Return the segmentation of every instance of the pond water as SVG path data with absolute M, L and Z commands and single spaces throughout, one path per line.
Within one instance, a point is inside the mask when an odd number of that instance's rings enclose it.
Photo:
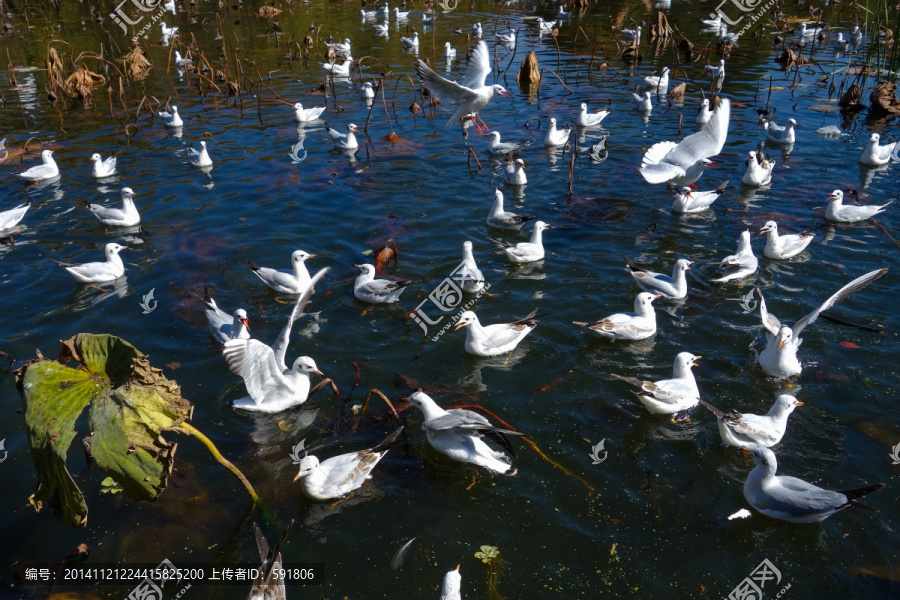
M 900 507 L 891 447 L 900 441 L 900 414 L 896 402 L 899 319 L 891 304 L 900 289 L 893 271 L 833 310 L 834 316 L 881 330 L 880 334 L 819 320 L 804 332 L 803 373 L 788 384 L 765 377 L 753 357 L 763 338 L 758 312 L 746 312 L 742 300 L 756 285 L 764 290 L 769 309 L 791 324 L 847 282 L 872 269 L 897 266 L 898 209 L 892 206 L 873 223 L 825 227 L 824 208 L 832 189 L 858 188 L 867 204 L 894 199 L 898 167 L 862 171 L 857 160 L 871 132 L 897 140 L 896 123 L 840 116 L 828 88 L 846 86 L 847 59 L 826 43 L 812 50 L 815 65 L 786 73 L 773 61 L 772 33 L 742 38 L 728 60 L 724 95 L 733 101 L 727 144 L 698 183 L 701 190 L 732 182 L 711 210 L 682 218 L 671 212 L 672 192 L 645 183 L 636 169 L 650 144 L 690 134 L 702 90 L 710 91 L 705 62 L 718 64 L 714 35 L 699 30 L 713 3 L 674 3 L 668 18 L 705 54 L 672 74 L 677 83 L 690 76 L 685 101 L 656 105 L 646 122 L 630 106 L 638 76 L 677 62 L 674 52 L 641 43 L 644 60 L 632 68 L 619 58 L 610 25 L 656 14 L 633 3 L 601 2 L 560 28 L 558 43 L 536 37 L 535 13 L 550 18 L 558 8 L 472 2 L 438 18 L 434 31 L 411 16 L 423 37 L 419 53 L 445 74 L 444 41 L 451 41 L 460 55 L 448 69 L 455 78 L 465 71 L 465 34 L 479 20 L 494 52 L 493 32 L 509 23 L 520 32 L 515 54 L 500 46 L 496 80 L 511 91 L 510 99 L 496 98 L 480 115 L 508 141 L 524 141 L 529 184 L 517 191 L 503 185 L 504 162 L 488 158 L 485 137 L 445 125 L 449 110 L 412 114 L 415 56 L 400 49 L 406 24 L 379 38 L 353 2 L 280 5 L 280 37 L 254 5 L 201 2 L 168 18 L 219 68 L 216 14 L 221 17 L 232 75 L 239 61 L 247 88 L 240 101 L 213 91 L 200 98 L 194 76 L 177 72 L 154 24 L 146 43 L 154 68 L 144 81 L 124 83 L 126 111 L 99 86 L 92 103 L 47 101 L 46 41 L 51 35 L 72 45 L 54 44 L 66 62 L 83 51 L 119 58 L 129 41 L 109 18 L 99 25 L 85 3 L 13 5 L 5 40 L 19 89 L 4 76 L 0 131 L 11 149 L 34 136 L 54 151 L 62 173 L 60 181 L 31 187 L 13 175 L 38 161 L 36 149 L 0 164 L 1 209 L 33 202 L 14 245 L 0 245 L 0 349 L 22 362 L 80 332 L 117 334 L 147 353 L 195 406 L 193 421 L 252 482 L 266 504 L 255 512 L 239 483 L 196 440 L 180 437 L 175 471 L 157 503 L 136 503 L 118 494 L 100 494 L 104 473 L 86 467 L 76 439 L 67 464 L 91 508 L 86 528 L 74 529 L 27 505 L 37 483 L 12 370 L 0 359 L 0 435 L 7 453 L 0 467 L 0 578 L 4 597 L 44 597 L 49 589 L 10 587 L 16 561 L 56 562 L 84 543 L 92 548 L 88 563 L 258 564 L 252 524 L 257 521 L 272 541 L 292 518 L 297 521 L 282 550 L 286 563 L 320 563 L 319 586 L 289 588 L 288 598 L 436 598 L 445 572 L 460 564 L 464 597 L 724 598 L 766 559 L 782 576 L 765 587 L 765 597 L 806 598 L 896 598 Z M 721 408 L 763 413 L 786 387 L 802 401 L 776 451 L 781 471 L 835 490 L 884 481 L 886 489 L 867 498 L 881 513 L 850 509 L 820 524 L 791 525 L 761 516 L 727 520 L 746 504 L 741 487 L 753 464 L 734 448 L 722 448 L 714 417 L 699 406 L 688 423 L 648 414 L 615 374 L 666 379 L 680 350 L 703 356 L 694 370 L 702 395 Z M 408 435 L 386 456 L 362 491 L 334 508 L 302 499 L 290 454 L 296 443 L 320 444 L 319 457 L 373 446 L 395 428 L 380 399 L 369 406 L 379 419 L 356 419 L 351 412 L 373 387 L 395 400 L 424 385 L 441 405 L 479 404 L 529 436 L 546 457 L 517 440 L 516 477 L 495 476 L 449 460 L 428 447 L 416 409 L 402 412 Z M 228 403 L 247 394 L 208 333 L 197 294 L 209 285 L 222 308 L 247 308 L 254 337 L 271 343 L 292 309 L 256 278 L 244 261 L 285 269 L 295 248 L 318 254 L 307 265 L 332 268 L 294 331 L 288 356 L 310 355 L 342 392 L 338 400 L 322 391 L 300 410 L 271 416 L 237 412 Z M 488 361 L 466 355 L 462 331 L 423 344 L 423 331 L 406 317 L 458 264 L 467 239 L 491 288 L 472 305 L 484 324 L 514 320 L 537 308 L 546 315 L 511 357 Z M 354 58 L 377 57 L 390 73 L 363 138 L 369 145 L 354 158 L 333 151 L 323 123 L 340 129 L 370 118 L 355 86 L 338 81 L 322 95 L 321 42 L 307 61 L 285 59 L 287 34 L 301 41 L 311 24 L 322 25 L 318 37 L 351 38 Z M 659 302 L 657 336 L 634 344 L 592 339 L 572 324 L 631 309 L 637 289 L 625 270 L 620 254 L 664 273 L 678 257 L 695 261 L 685 303 Z M 529 234 L 488 231 L 484 221 L 497 186 L 513 211 L 536 215 L 554 227 L 544 234 L 547 257 L 538 265 L 512 268 L 494 238 L 524 242 Z M 394 306 L 370 308 L 353 298 L 354 267 L 391 238 L 401 252 L 387 274 L 416 281 Z M 764 139 L 758 109 L 801 123 L 791 152 L 769 149 L 778 166 L 768 189 L 740 188 L 746 154 Z M 550 117 L 573 124 L 581 102 L 612 109 L 602 128 L 578 133 L 572 197 L 567 196 L 570 151 L 546 151 L 542 142 Z M 126 283 L 102 289 L 78 285 L 52 260 L 97 261 L 109 240 L 125 245 Z M 123 185 L 136 191 L 145 236 L 104 228 L 77 201 L 116 201 Z M 759 229 L 772 218 L 789 232 L 818 228 L 809 250 L 790 263 L 764 260 Z M 759 274 L 738 284 L 714 284 L 717 262 L 734 251 L 739 233 L 749 228 L 760 263 Z M 144 95 L 176 104 L 185 122 L 180 138 L 136 106 Z M 567 85 L 546 72 L 538 94 L 520 91 L 514 75 L 530 50 Z M 117 154 L 119 174 L 99 182 L 89 177 L 91 153 Z M 473 556 L 483 544 L 498 547 L 504 570 L 489 591 L 487 566 Z M 197 586 L 183 597 L 242 598 L 250 585 Z M 215 166 L 207 174 L 190 165 L 180 151 L 205 139 Z M 290 104 L 329 105 L 324 119 L 298 129 Z M 836 31 L 850 31 L 852 15 L 837 6 L 823 14 Z M 75 588 L 102 597 L 125 597 L 131 586 Z M 609 159 L 595 164 L 587 151 L 607 134 Z M 394 553 L 413 537 L 401 568 L 391 568 Z M 826 125 L 841 127 L 841 137 L 823 138 L 815 130 Z M 591 449 L 604 440 L 606 459 L 596 465 Z M 152 290 L 157 306 L 146 315 L 141 302 Z M 94 59 L 84 59 L 90 69 L 113 76 Z M 383 141 L 392 129 L 402 140 Z

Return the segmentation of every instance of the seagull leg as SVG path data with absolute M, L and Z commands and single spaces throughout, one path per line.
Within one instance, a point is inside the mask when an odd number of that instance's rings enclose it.
M 107 292 L 107 290 L 95 284 L 91 284 L 90 288 L 91 287 L 105 293 Z
M 294 304 L 294 302 L 290 301 L 283 300 L 276 296 L 275 301 L 281 304 Z
M 353 492 L 352 492 L 347 496 L 336 501 L 332 504 L 331 504 L 329 508 L 330 510 L 334 510 L 338 505 L 349 499 L 354 495 L 355 491 Z
M 468 491 L 473 487 L 474 487 L 477 481 L 477 470 L 473 470 L 472 475 L 472 482 L 466 487 L 466 491 Z

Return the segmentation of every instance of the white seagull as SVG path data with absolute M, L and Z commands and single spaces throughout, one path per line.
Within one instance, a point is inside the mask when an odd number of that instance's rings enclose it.
M 574 324 L 587 328 L 594 333 L 602 337 L 613 340 L 639 340 L 651 337 L 657 332 L 656 315 L 652 302 L 662 296 L 641 292 L 636 297 L 634 303 L 634 313 L 616 313 L 594 323 L 574 322 Z
M 700 356 L 695 356 L 687 352 L 681 352 L 676 356 L 673 366 L 673 378 L 656 382 L 644 381 L 629 377 L 611 374 L 616 378 L 639 388 L 641 392 L 634 392 L 639 399 L 651 414 L 673 414 L 687 410 L 699 404 L 699 391 L 691 369 Z
M 341 150 L 355 150 L 360 146 L 355 135 L 359 131 L 356 125 L 352 123 L 346 125 L 347 133 L 342 133 L 329 127 L 328 126 L 327 131 L 334 143 L 334 147 Z
M 787 260 L 794 257 L 799 254 L 810 244 L 814 237 L 814 233 L 808 232 L 803 232 L 799 234 L 795 234 L 779 235 L 777 222 L 768 220 L 760 231 L 760 234 L 767 233 L 767 239 L 763 255 L 772 260 Z
M 516 30 L 510 29 L 507 34 L 495 33 L 496 39 L 502 44 L 509 46 L 514 46 L 516 42 L 516 36 L 517 38 Z
M 360 97 L 368 106 L 374 101 L 375 95 L 375 91 L 371 82 L 367 81 L 363 85 L 360 91 Z
M 520 157 L 514 161 L 507 162 L 506 168 L 504 174 L 504 182 L 510 185 L 523 185 L 527 184 L 527 177 L 525 171 L 525 163 Z
M 399 8 L 395 7 L 393 10 L 395 16 L 398 21 L 408 19 L 410 11 L 405 11 L 401 12 Z
M 711 207 L 714 202 L 726 188 L 729 182 L 727 180 L 712 191 L 695 191 L 691 186 L 685 186 L 680 189 L 675 188 L 676 196 L 672 206 L 673 213 L 686 214 L 698 213 L 706 210 Z
M 190 163 L 194 166 L 203 168 L 208 167 L 212 167 L 213 163 L 207 150 L 205 141 L 200 141 L 201 150 L 197 151 L 194 147 L 187 147 L 187 155 Z
M 752 275 L 758 270 L 758 260 L 753 251 L 750 241 L 750 234 L 749 230 L 745 230 L 740 235 L 736 253 L 728 256 L 720 262 L 719 268 L 723 273 L 722 277 L 710 280 L 714 283 L 721 283 L 743 279 Z
M 607 110 L 598 110 L 593 113 L 588 113 L 588 108 L 586 103 L 581 103 L 580 108 L 580 113 L 576 123 L 579 127 L 586 128 L 600 125 L 604 118 L 606 118 L 611 112 Z
M 478 268 L 474 258 L 472 242 L 467 240 L 463 244 L 463 254 L 462 268 L 454 274 L 459 277 L 462 289 L 468 293 L 476 294 L 482 291 L 485 287 L 485 279 L 481 270 Z
M 322 66 L 326 70 L 331 72 L 334 77 L 348 77 L 352 66 L 353 61 L 352 57 L 347 56 L 342 63 L 323 63 Z
M 308 108 L 304 110 L 302 103 L 298 102 L 293 105 L 295 118 L 297 122 L 301 123 L 314 121 L 320 118 L 321 114 L 328 108 L 325 106 Z
M 338 455 L 320 462 L 316 456 L 308 455 L 302 458 L 299 464 L 299 471 L 293 481 L 301 480 L 301 489 L 304 495 L 313 500 L 326 501 L 343 497 L 362 486 L 367 479 L 372 479 L 370 474 L 404 430 L 401 426 L 376 446 L 368 449 Z
M 691 269 L 692 261 L 685 259 L 680 259 L 675 262 L 671 277 L 644 269 L 623 256 L 627 266 L 636 284 L 643 290 L 652 294 L 659 295 L 665 298 L 678 300 L 687 297 L 687 286 L 686 271 Z
M 122 208 L 111 207 L 107 207 L 85 201 L 85 205 L 101 223 L 108 226 L 127 227 L 132 227 L 140 224 L 140 215 L 136 207 L 133 199 L 137 194 L 129 187 L 125 187 L 121 189 Z
M 310 389 L 310 372 L 322 376 L 313 359 L 307 356 L 297 357 L 291 368 L 287 368 L 285 359 L 293 324 L 306 307 L 313 290 L 313 286 L 329 271 L 327 267 L 320 270 L 313 278 L 309 289 L 297 299 L 287 324 L 272 347 L 258 340 L 243 338 L 231 339 L 224 343 L 223 354 L 231 371 L 243 378 L 249 397 L 235 400 L 232 406 L 250 411 L 277 413 L 307 402 Z
M 712 116 L 713 112 L 709 109 L 710 101 L 706 97 L 701 100 L 700 108 L 697 115 L 695 119 L 695 123 L 699 125 L 705 124 L 709 121 Z
M 32 167 L 23 172 L 16 174 L 21 178 L 36 182 L 53 179 L 59 176 L 59 169 L 52 155 L 54 151 L 50 150 L 43 150 L 41 154 L 42 164 L 37 166 Z
M 522 216 L 504 210 L 504 199 L 503 194 L 500 190 L 495 188 L 495 198 L 490 212 L 486 220 L 488 226 L 500 229 L 516 230 L 520 230 L 524 224 L 531 220 L 536 219 L 536 216 Z
M 115 174 L 117 158 L 112 156 L 104 160 L 99 153 L 93 153 L 90 160 L 93 164 L 92 169 L 92 176 L 96 178 L 103 178 Z
M 456 58 L 457 51 L 451 44 L 450 42 L 445 42 L 445 57 L 448 62 Z
M 551 118 L 549 122 L 550 125 L 545 136 L 544 142 L 545 146 L 556 147 L 565 145 L 569 139 L 570 133 L 568 126 L 564 129 L 557 129 L 557 122 L 555 118 Z
M 111 281 L 121 277 L 126 270 L 118 252 L 127 248 L 115 243 L 107 243 L 104 250 L 106 258 L 106 262 L 95 262 L 76 265 L 58 262 L 80 283 L 97 283 Z
M 176 26 L 171 28 L 167 26 L 165 22 L 160 21 L 160 26 L 163 37 L 170 38 L 177 37 L 179 28 Z
M 723 446 L 731 446 L 750 449 L 757 447 L 770 447 L 779 443 L 783 437 L 786 430 L 789 417 L 796 407 L 801 407 L 804 403 L 797 400 L 793 395 L 781 394 L 766 415 L 746 414 L 735 411 L 723 412 L 702 399 L 699 401 L 717 417 L 718 427 Z
M 397 280 L 375 279 L 376 271 L 374 265 L 368 264 L 353 265 L 361 271 L 354 283 L 354 296 L 361 301 L 374 304 L 385 303 L 395 303 L 406 288 L 413 281 L 405 280 Z
M 474 312 L 470 311 L 463 312 L 453 331 L 467 327 L 465 346 L 466 352 L 475 356 L 488 357 L 502 355 L 513 351 L 518 345 L 537 325 L 537 309 L 535 309 L 525 317 L 514 322 L 482 326 Z
M 418 32 L 413 28 L 413 37 L 405 37 L 401 36 L 401 41 L 403 48 L 407 50 L 412 49 L 418 49 L 419 45 Z
M 633 92 L 631 93 L 632 101 L 632 105 L 635 110 L 642 113 L 650 113 L 652 109 L 651 92 L 645 92 L 640 95 Z
M 557 24 L 557 21 L 545 21 L 538 16 L 537 23 L 541 34 L 547 34 L 552 33 L 553 29 Z
M 705 168 L 712 164 L 709 158 L 720 153 L 726 140 L 730 118 L 730 101 L 726 98 L 722 98 L 711 119 L 697 132 L 687 137 L 679 143 L 669 141 L 656 143 L 645 153 L 640 169 L 641 174 L 648 183 L 655 184 L 669 182 L 679 185 L 690 185 L 700 178 Z
M 22 220 L 32 204 L 28 201 L 12 209 L 4 211 L 0 211 L 0 232 L 6 231 L 13 228 Z
M 870 135 L 869 141 L 862 154 L 859 160 L 861 164 L 873 166 L 878 166 L 886 164 L 891 160 L 893 152 L 898 142 L 883 145 L 879 145 L 880 136 L 877 132 Z
M 351 52 L 351 42 L 349 38 L 345 38 L 343 43 L 335 42 L 325 42 L 325 45 L 334 48 L 335 52 L 336 51 L 348 56 Z
M 501 242 L 502 247 L 510 262 L 521 264 L 535 262 L 542 260 L 546 256 L 542 242 L 542 232 L 551 227 L 541 220 L 537 220 L 534 225 L 531 237 L 529 241 L 512 244 Z
M 479 22 L 472 25 L 472 33 L 473 37 L 478 38 L 483 38 L 483 33 L 482 24 Z
M 250 339 L 248 313 L 242 308 L 237 309 L 232 315 L 219 308 L 210 293 L 208 288 L 204 288 L 204 295 L 201 299 L 206 307 L 205 314 L 211 334 L 221 345 L 232 339 Z
M 799 320 L 791 327 L 783 326 L 776 316 L 768 313 L 763 294 L 757 287 L 756 291 L 760 300 L 759 305 L 762 324 L 767 333 L 767 347 L 759 354 L 758 361 L 764 373 L 769 376 L 782 379 L 801 374 L 802 366 L 796 354 L 803 340 L 799 336 L 806 327 L 814 322 L 821 313 L 837 304 L 885 274 L 889 269 L 883 268 L 868 273 L 855 279 L 840 289 L 817 308 Z
M 743 491 L 745 499 L 758 512 L 769 517 L 793 523 L 810 523 L 821 522 L 841 510 L 854 506 L 877 512 L 875 508 L 859 502 L 856 499 L 883 488 L 884 484 L 880 483 L 838 492 L 824 489 L 795 477 L 777 475 L 777 462 L 775 454 L 769 448 L 756 448 L 747 451 L 756 462 L 756 466 L 748 475 L 745 481 Z
M 490 154 L 495 155 L 507 156 L 519 151 L 522 147 L 522 143 L 502 142 L 500 133 L 496 131 L 492 131 L 489 135 L 490 137 L 490 141 L 487 149 Z
M 758 187 L 767 185 L 771 183 L 772 175 L 776 162 L 764 158 L 760 163 L 757 151 L 750 151 L 746 162 L 747 168 L 741 180 L 742 184 L 753 187 Z
M 174 52 L 175 54 L 175 64 L 177 68 L 183 69 L 187 66 L 191 65 L 194 61 L 190 58 L 186 58 L 182 57 L 182 56 L 178 50 Z
M 373 24 L 373 26 L 377 35 L 381 35 L 386 36 L 389 34 L 390 24 L 389 20 L 386 20 L 382 23 L 377 23 Z
M 776 144 L 780 144 L 787 145 L 795 143 L 795 127 L 799 126 L 794 118 L 787 119 L 786 126 L 781 126 L 773 121 L 769 121 L 765 122 L 764 127 L 767 133 L 767 141 Z
M 455 569 L 447 572 L 445 575 L 442 586 L 440 600 L 461 600 L 461 576 L 459 572 L 459 564 Z
M 654 89 L 659 93 L 666 93 L 668 86 L 670 69 L 664 66 L 659 76 L 657 75 L 646 76 L 642 78 L 643 83 L 645 87 Z
M 712 86 L 712 92 L 720 92 L 723 86 L 726 73 L 725 68 L 725 60 L 721 59 L 718 66 L 706 65 L 705 72 L 711 72 L 713 81 Z
M 461 120 L 464 116 L 472 113 L 476 114 L 486 106 L 496 94 L 506 97 L 509 92 L 501 85 L 486 86 L 486 80 L 492 69 L 489 50 L 486 43 L 481 39 L 469 56 L 466 73 L 461 83 L 451 81 L 440 76 L 421 60 L 417 60 L 417 72 L 424 87 L 443 101 L 459 104 L 459 108 L 451 117 L 445 126 L 448 126 Z M 482 134 L 487 128 L 482 119 L 480 127 L 476 122 L 476 128 Z
M 494 450 L 481 439 L 486 437 L 512 453 L 512 447 L 503 435 L 523 435 L 518 432 L 494 426 L 481 414 L 466 409 L 443 409 L 428 395 L 419 390 L 409 396 L 408 401 L 422 411 L 424 419 L 422 426 L 429 443 L 434 449 L 456 461 L 474 464 L 500 474 L 513 475 L 517 472 L 508 457 L 503 453 Z
M 166 111 L 159 111 L 157 114 L 162 118 L 165 125 L 169 127 L 183 127 L 183 122 L 178 112 L 177 106 L 171 106 L 172 112 L 170 113 Z
M 269 287 L 279 293 L 292 295 L 303 294 L 312 287 L 312 279 L 305 265 L 305 261 L 316 256 L 315 254 L 310 254 L 302 250 L 296 250 L 291 254 L 292 271 L 275 269 L 258 266 L 248 259 L 247 263 L 255 274 Z
M 881 205 L 843 205 L 843 201 L 844 193 L 840 190 L 834 190 L 829 196 L 829 203 L 826 209 L 826 218 L 830 221 L 846 223 L 854 223 L 866 220 L 884 211 L 893 201 L 893 200 Z

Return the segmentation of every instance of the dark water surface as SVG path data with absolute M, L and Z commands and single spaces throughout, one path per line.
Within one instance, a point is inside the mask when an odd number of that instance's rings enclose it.
M 90 17 L 88 5 L 64 2 L 60 15 L 49 5 L 12 8 L 14 32 L 4 37 L 21 90 L 17 95 L 4 75 L 0 130 L 10 146 L 34 136 L 55 149 L 62 180 L 32 188 L 17 180 L 20 159 L 0 164 L 1 209 L 33 201 L 15 246 L 0 245 L 0 349 L 19 359 L 56 354 L 57 341 L 81 332 L 112 333 L 133 342 L 173 379 L 196 408 L 193 421 L 245 473 L 265 501 L 265 511 L 251 514 L 245 490 L 194 439 L 180 438 L 175 471 L 159 501 L 151 505 L 100 492 L 103 472 L 87 470 L 76 441 L 67 463 L 91 508 L 86 529 L 74 529 L 27 505 L 37 483 L 11 370 L 0 375 L 0 435 L 9 457 L 0 465 L 1 596 L 31 597 L 9 586 L 15 561 L 57 561 L 85 542 L 95 563 L 257 563 L 251 521 L 255 519 L 272 539 L 291 518 L 298 521 L 284 548 L 285 561 L 323 563 L 322 586 L 289 589 L 289 598 L 436 598 L 444 572 L 461 563 L 464 598 L 488 597 L 487 568 L 473 555 L 484 543 L 498 547 L 506 566 L 495 590 L 505 598 L 723 598 L 766 558 L 780 570 L 786 598 L 897 598 L 898 534 L 897 473 L 888 454 L 899 440 L 897 276 L 893 271 L 831 312 L 847 321 L 884 329 L 881 335 L 819 321 L 804 331 L 803 374 L 789 385 L 764 377 L 749 346 L 762 337 L 758 313 L 745 314 L 740 299 L 757 285 L 764 290 L 770 310 L 791 324 L 848 281 L 872 269 L 897 266 L 898 206 L 869 224 L 823 227 L 827 194 L 869 180 L 865 202 L 882 203 L 895 198 L 897 166 L 862 173 L 857 160 L 872 130 L 897 140 L 896 124 L 841 119 L 824 78 L 848 64 L 827 45 L 813 53 L 817 66 L 786 74 L 773 61 L 770 32 L 759 43 L 744 37 L 728 61 L 724 95 L 733 100 L 728 142 L 698 185 L 711 190 L 727 178 L 733 185 L 706 213 L 681 218 L 671 213 L 671 193 L 645 183 L 636 169 L 647 146 L 690 133 L 701 94 L 703 59 L 684 67 L 691 79 L 685 103 L 656 105 L 646 124 L 631 108 L 629 94 L 638 79 L 617 55 L 609 26 L 638 5 L 601 2 L 561 29 L 559 43 L 538 40 L 530 6 L 501 9 L 521 37 L 514 57 L 501 47 L 498 81 L 512 91 L 510 99 L 495 99 L 481 116 L 508 141 L 531 140 L 523 154 L 530 182 L 516 200 L 503 182 L 504 163 L 487 157 L 485 138 L 443 126 L 447 107 L 432 121 L 407 109 L 416 100 L 413 55 L 402 52 L 392 14 L 390 39 L 377 38 L 355 3 L 285 4 L 280 27 L 301 39 L 310 24 L 353 42 L 353 57 L 377 56 L 389 70 L 385 102 L 400 143 L 382 141 L 390 130 L 381 104 L 372 113 L 366 150 L 353 159 L 332 149 L 322 121 L 297 129 L 289 103 L 323 104 L 320 44 L 307 64 L 289 60 L 256 6 L 198 3 L 195 26 L 184 12 L 169 18 L 215 62 L 216 13 L 221 14 L 233 70 L 236 45 L 248 86 L 262 74 L 265 84 L 236 99 L 198 95 L 193 78 L 170 68 L 155 25 L 148 41 L 155 68 L 146 81 L 125 83 L 128 112 L 111 117 L 105 87 L 96 88 L 93 104 L 49 105 L 43 55 L 46 36 L 63 37 L 75 49 L 119 57 L 128 40 L 107 17 L 104 30 Z M 726 520 L 745 504 L 741 485 L 752 464 L 733 448 L 721 448 L 714 418 L 699 407 L 688 424 L 650 415 L 611 373 L 659 379 L 670 377 L 673 357 L 682 350 L 703 356 L 695 372 L 702 393 L 721 408 L 764 413 L 786 386 L 802 401 L 777 452 L 781 471 L 838 490 L 881 481 L 888 487 L 867 499 L 882 512 L 849 510 L 817 525 L 786 524 L 757 514 L 746 520 Z M 352 410 L 372 387 L 395 399 L 408 393 L 411 381 L 428 386 L 442 405 L 478 403 L 529 435 L 549 461 L 518 441 L 517 477 L 493 476 L 450 461 L 427 446 L 417 411 L 405 412 L 409 439 L 387 455 L 363 491 L 333 509 L 302 500 L 289 454 L 294 443 L 325 442 L 320 457 L 375 445 L 395 425 L 363 419 L 354 434 Z M 332 267 L 295 331 L 288 357 L 309 354 L 350 400 L 320 394 L 301 410 L 274 416 L 239 414 L 228 403 L 246 394 L 206 330 L 201 304 L 187 293 L 211 286 L 221 307 L 248 309 L 254 337 L 271 343 L 291 311 L 251 273 L 244 260 L 284 269 L 295 248 L 318 254 L 309 268 Z M 509 359 L 486 361 L 465 355 L 461 331 L 422 345 L 422 331 L 405 317 L 459 263 L 462 241 L 470 240 L 491 288 L 473 306 L 484 323 L 512 320 L 536 307 L 548 315 Z M 619 254 L 666 273 L 679 256 L 696 261 L 686 303 L 660 303 L 656 337 L 632 344 L 592 340 L 572 324 L 631 309 L 636 291 Z M 760 260 L 759 275 L 740 284 L 713 284 L 717 261 L 734 251 L 739 233 L 749 227 L 760 258 L 764 241 L 755 232 L 772 217 L 788 232 L 822 226 L 809 250 L 791 263 Z M 506 192 L 508 206 L 550 222 L 543 264 L 513 269 L 483 224 L 497 185 Z M 352 298 L 353 268 L 390 237 L 402 251 L 393 275 L 418 281 L 395 306 L 370 308 Z M 740 189 L 746 154 L 765 138 L 756 112 L 767 104 L 780 123 L 793 116 L 801 123 L 792 152 L 770 151 L 778 163 L 769 189 Z M 569 157 L 542 147 L 548 118 L 574 123 L 580 102 L 613 108 L 602 129 L 585 132 L 579 143 L 572 199 L 566 197 Z M 96 261 L 109 240 L 126 244 L 127 285 L 116 293 L 78 285 L 48 258 L 76 262 Z M 434 63 L 443 73 L 445 40 L 459 49 L 452 75 L 464 71 L 465 35 L 476 20 L 492 35 L 499 5 L 477 2 L 437 19 Z M 136 190 L 147 238 L 105 229 L 74 200 L 116 201 L 125 184 Z M 369 112 L 352 85 L 337 82 L 324 119 L 333 127 L 365 123 Z M 144 94 L 177 104 L 185 122 L 181 139 L 133 108 Z M 547 72 L 538 97 L 520 92 L 513 79 L 527 51 L 535 49 L 541 65 L 558 71 L 571 92 Z M 715 4 L 677 1 L 669 19 L 700 48 L 716 36 L 699 33 L 699 21 Z M 118 154 L 119 173 L 109 181 L 92 180 L 88 158 L 94 152 Z M 206 175 L 175 153 L 205 138 L 215 167 Z M 675 63 L 674 54 L 644 45 L 638 75 Z M 241 598 L 250 586 L 194 587 L 183 597 Z M 609 159 L 594 165 L 586 148 L 608 132 Z M 409 21 L 423 33 L 420 57 L 431 56 L 432 36 L 415 13 Z M 125 598 L 131 587 L 81 588 L 102 597 Z M 392 553 L 415 536 L 402 569 L 391 569 Z M 288 152 L 302 138 L 307 159 L 293 165 Z M 603 439 L 609 457 L 592 465 L 591 448 Z M 159 306 L 144 315 L 139 302 L 152 289 Z M 843 128 L 840 139 L 816 135 L 827 124 Z M 467 149 L 474 148 L 484 169 L 467 168 Z M 835 30 L 850 30 L 833 9 Z M 525 241 L 529 229 L 503 239 Z M 780 590 L 769 581 L 766 598 Z

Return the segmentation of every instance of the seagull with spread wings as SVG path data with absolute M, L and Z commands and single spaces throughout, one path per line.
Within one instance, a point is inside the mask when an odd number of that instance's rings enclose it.
M 492 71 L 490 53 L 486 44 L 483 40 L 478 43 L 469 56 L 466 74 L 460 83 L 453 82 L 439 75 L 421 60 L 417 60 L 417 71 L 423 86 L 436 96 L 448 102 L 461 105 L 449 120 L 446 126 L 459 122 L 465 115 L 474 114 L 481 122 L 480 126 L 476 121 L 476 129 L 483 134 L 488 130 L 487 124 L 477 116 L 478 112 L 486 106 L 497 93 L 507 98 L 509 92 L 501 85 L 486 85 L 486 80 Z

